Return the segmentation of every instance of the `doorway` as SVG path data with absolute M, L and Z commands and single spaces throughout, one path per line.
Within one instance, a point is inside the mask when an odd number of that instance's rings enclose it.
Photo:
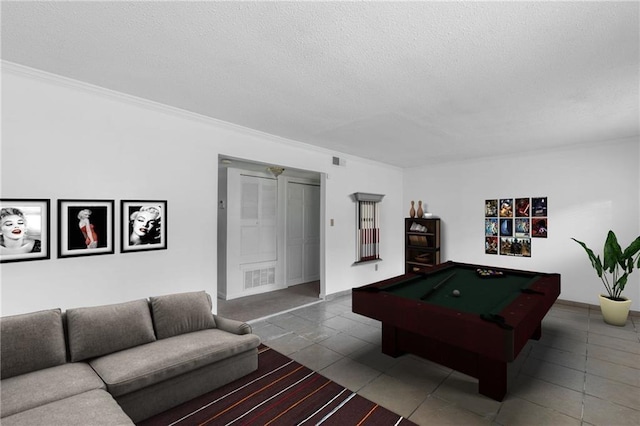
M 219 156 L 219 183 L 218 188 L 220 209 L 218 215 L 218 313 L 224 316 L 245 320 L 257 318 L 320 301 L 323 293 L 321 278 L 321 190 L 322 186 L 320 173 L 284 167 L 284 172 L 275 177 L 268 174 L 273 165 L 246 160 Z M 231 297 L 226 293 L 230 285 L 237 289 L 242 279 L 235 276 L 239 270 L 256 267 L 263 267 L 262 263 L 253 263 L 243 255 L 234 260 L 239 235 L 244 235 L 238 227 L 238 218 L 243 213 L 236 208 L 238 202 L 246 203 L 242 186 L 234 185 L 228 177 L 237 175 L 238 168 L 252 175 L 270 179 L 277 183 L 277 231 L 275 235 L 277 250 L 275 265 L 276 285 L 266 286 L 259 290 L 253 287 L 247 295 L 234 293 Z

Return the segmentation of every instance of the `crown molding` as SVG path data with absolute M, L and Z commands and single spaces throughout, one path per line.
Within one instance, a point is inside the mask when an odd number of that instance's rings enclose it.
M 396 166 L 324 148 L 264 132 L 193 112 L 113 90 L 45 71 L 4 60 L 0 60 L 0 69 L 4 72 L 41 81 L 54 85 L 80 91 L 157 112 L 183 119 L 214 126 L 225 130 L 275 142 L 286 145 L 290 147 L 312 151 L 329 156 L 328 161 L 331 162 L 332 157 L 336 155 L 345 158 L 351 158 L 358 161 L 397 170 L 403 170 Z

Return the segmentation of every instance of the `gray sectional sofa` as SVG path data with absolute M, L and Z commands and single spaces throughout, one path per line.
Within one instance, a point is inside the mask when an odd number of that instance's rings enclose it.
M 0 422 L 3 426 L 24 425 L 130 425 L 224 385 L 257 369 L 257 349 L 260 343 L 259 337 L 253 334 L 249 325 L 212 314 L 211 297 L 203 291 L 155 297 L 117 304 L 93 307 L 69 309 L 64 313 L 58 309 L 4 317 L 0 320 L 1 380 Z

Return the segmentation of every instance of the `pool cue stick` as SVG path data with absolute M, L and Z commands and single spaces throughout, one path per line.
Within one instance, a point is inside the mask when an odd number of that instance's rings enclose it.
M 437 290 L 445 283 L 453 277 L 453 276 L 457 274 L 455 272 L 445 278 L 441 281 L 439 282 L 422 296 L 420 297 L 421 301 L 426 299 L 433 293 Z

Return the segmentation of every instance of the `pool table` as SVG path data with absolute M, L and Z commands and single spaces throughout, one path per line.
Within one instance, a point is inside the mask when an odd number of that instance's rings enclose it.
M 408 353 L 412 353 L 479 379 L 479 393 L 499 401 L 503 399 L 507 391 L 507 365 L 514 361 L 529 339 L 539 339 L 541 335 L 541 322 L 560 294 L 560 275 L 490 267 L 449 261 L 435 266 L 420 274 L 405 274 L 361 287 L 352 290 L 352 311 L 382 322 L 382 353 L 395 357 Z

